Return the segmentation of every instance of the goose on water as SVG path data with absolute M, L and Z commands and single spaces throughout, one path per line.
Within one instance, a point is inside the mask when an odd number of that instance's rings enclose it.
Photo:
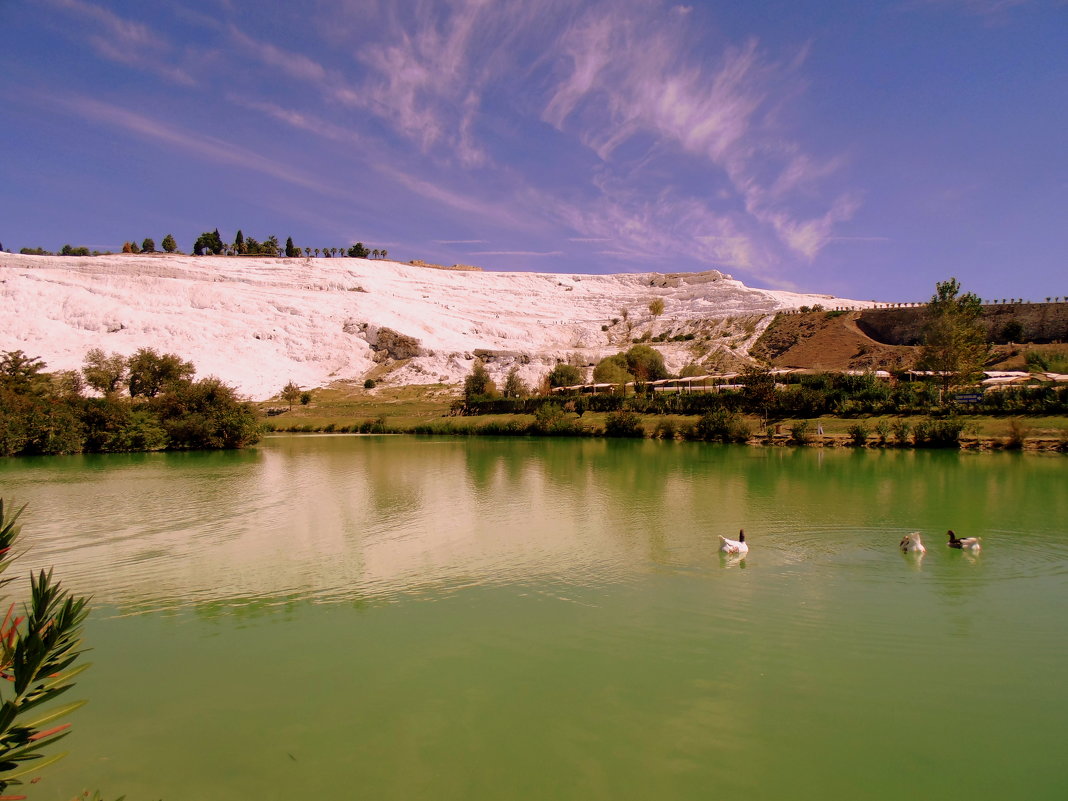
M 737 541 L 720 536 L 721 543 L 720 552 L 727 554 L 746 554 L 748 551 L 748 545 L 745 541 L 745 535 L 744 530 L 740 530 Z
M 947 533 L 949 538 L 948 547 L 953 548 L 972 551 L 978 551 L 982 548 L 978 537 L 970 537 L 958 538 L 951 529 Z
M 899 544 L 900 549 L 906 553 L 923 554 L 927 551 L 922 542 L 921 536 L 919 532 L 912 532 L 903 537 Z

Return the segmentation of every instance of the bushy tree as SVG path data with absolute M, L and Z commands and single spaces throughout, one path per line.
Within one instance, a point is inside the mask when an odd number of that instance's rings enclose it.
M 985 330 L 980 321 L 982 306 L 981 300 L 973 293 L 962 293 L 956 277 L 936 284 L 936 291 L 925 308 L 924 343 L 918 364 L 921 368 L 940 372 L 943 393 L 956 383 L 965 383 L 981 370 L 991 353 Z
M 548 382 L 550 387 L 574 386 L 582 383 L 582 375 L 579 369 L 572 365 L 561 362 L 556 365 L 548 375 Z
M 226 249 L 217 228 L 212 232 L 203 232 L 197 239 L 194 244 L 193 253 L 198 256 L 210 253 L 214 255 L 220 255 Z
M 183 361 L 175 354 L 158 354 L 153 348 L 140 348 L 127 361 L 128 376 L 127 380 L 130 397 L 154 397 L 167 387 L 181 381 L 189 381 L 196 372 L 192 362 Z
M 662 354 L 650 346 L 641 344 L 632 346 L 624 355 L 627 363 L 627 370 L 639 381 L 650 381 L 668 378 L 669 374 L 664 363 Z
M 9 351 L 0 356 L 0 456 L 10 456 L 24 454 L 72 453 L 81 450 L 82 431 L 79 419 L 65 397 L 54 391 L 50 376 L 42 372 L 45 365 L 40 359 L 28 357 L 21 351 Z
M 495 396 L 497 392 L 495 384 L 491 379 L 481 359 L 475 359 L 473 364 L 471 373 L 465 378 L 464 387 L 464 394 L 465 400 L 469 401 L 479 398 L 486 398 Z
M 506 398 L 522 398 L 527 397 L 530 393 L 529 387 L 522 380 L 519 376 L 518 368 L 514 367 L 508 373 L 502 391 L 502 396 Z
M 301 389 L 296 383 L 291 380 L 283 387 L 280 393 L 280 398 L 288 404 L 291 411 L 295 403 L 297 403 L 301 394 Z
M 255 411 L 250 404 L 241 400 L 234 389 L 213 377 L 177 385 L 174 389 L 151 400 L 148 407 L 160 420 L 172 449 L 228 449 L 245 447 L 258 441 L 261 429 Z
M 362 242 L 357 242 L 348 249 L 347 254 L 349 257 L 356 258 L 366 258 L 370 255 L 370 251 L 365 247 Z
M 746 367 L 738 379 L 744 388 L 742 393 L 749 408 L 763 414 L 765 421 L 769 420 L 771 409 L 775 406 L 776 396 L 775 379 L 768 370 L 758 367 Z
M 151 238 L 145 238 L 141 246 L 141 251 L 145 253 L 152 253 L 156 252 L 156 246 L 154 240 Z
M 0 357 L 0 388 L 19 394 L 23 394 L 40 391 L 47 380 L 43 372 L 46 365 L 40 358 L 30 357 L 20 350 L 4 352 Z
M 166 234 L 162 241 L 162 247 L 165 252 L 169 253 L 173 253 L 177 251 L 177 243 L 172 234 Z
M 87 352 L 83 364 L 82 372 L 86 382 L 89 386 L 106 395 L 111 395 L 117 392 L 125 382 L 126 376 L 126 359 L 119 352 L 108 355 L 100 348 L 94 348 Z
M 626 357 L 621 352 L 600 360 L 594 368 L 593 375 L 594 382 L 599 383 L 624 384 L 634 381 L 634 377 L 629 371 Z

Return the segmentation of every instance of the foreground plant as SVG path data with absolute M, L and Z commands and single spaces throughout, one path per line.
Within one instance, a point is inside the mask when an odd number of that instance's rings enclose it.
M 10 786 L 22 784 L 22 778 L 60 759 L 63 753 L 46 756 L 43 751 L 69 733 L 71 723 L 55 723 L 83 705 L 86 701 L 79 701 L 46 710 L 41 709 L 71 688 L 75 677 L 88 667 L 88 663 L 73 667 L 80 654 L 81 627 L 88 613 L 88 598 L 71 596 L 53 577 L 50 569 L 31 577 L 31 597 L 21 616 L 15 616 L 15 603 L 11 604 L 0 626 L 0 675 L 7 683 L 0 688 L 0 794 Z M 14 578 L 1 575 L 12 565 L 15 554 L 11 551 L 21 531 L 17 521 L 25 506 L 10 514 L 0 498 L 0 587 L 9 584 Z M 26 797 L 0 795 L 0 801 Z

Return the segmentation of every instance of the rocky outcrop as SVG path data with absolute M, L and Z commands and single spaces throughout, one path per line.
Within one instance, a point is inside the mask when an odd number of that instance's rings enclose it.
M 347 319 L 343 325 L 343 332 L 360 335 L 375 353 L 374 360 L 380 362 L 390 359 L 397 361 L 414 358 L 425 355 L 419 339 L 398 332 L 388 327 L 379 327 L 366 323 L 359 323 Z

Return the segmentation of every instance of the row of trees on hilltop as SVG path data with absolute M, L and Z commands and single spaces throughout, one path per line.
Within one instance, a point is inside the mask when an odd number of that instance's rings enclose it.
M 195 240 L 191 251 L 193 255 L 261 256 L 278 257 L 283 255 L 288 258 L 313 257 L 388 258 L 387 249 L 369 249 L 361 242 L 357 242 L 348 247 L 300 247 L 294 245 L 292 237 L 288 237 L 284 246 L 280 245 L 278 237 L 273 235 L 261 242 L 252 237 L 247 237 L 239 229 L 232 243 L 225 243 L 217 230 L 204 232 Z M 125 242 L 122 248 L 122 253 L 181 253 L 173 235 L 169 233 L 162 238 L 159 250 L 154 239 L 148 236 L 139 244 L 133 240 Z M 98 256 L 103 255 L 112 255 L 111 251 L 91 250 L 87 247 L 67 244 L 59 251 L 54 252 L 38 247 L 22 247 L 19 252 L 24 255 Z
M 52 252 L 40 247 L 24 247 L 18 252 L 23 255 L 35 255 L 50 256 L 54 255 L 67 256 L 90 256 L 113 255 L 111 251 L 90 250 L 88 247 L 65 244 L 58 252 Z M 122 253 L 152 253 L 157 252 L 155 240 L 149 237 L 144 239 L 140 245 L 133 241 L 124 242 Z M 169 253 L 179 252 L 176 241 L 172 234 L 166 234 L 161 242 L 162 251 Z
M 0 456 L 193 449 L 240 448 L 258 441 L 260 426 L 253 407 L 217 378 L 194 379 L 194 365 L 173 354 L 162 354 L 144 347 L 128 357 L 94 348 L 87 353 L 81 371 L 45 372 L 45 363 L 18 350 L 0 354 Z M 98 391 L 100 397 L 87 396 L 87 388 Z
M 316 248 L 295 246 L 291 237 L 287 237 L 284 247 L 280 246 L 278 238 L 274 234 L 262 242 L 244 235 L 242 230 L 238 229 L 233 243 L 224 243 L 219 232 L 216 228 L 213 232 L 203 232 L 194 243 L 192 255 L 226 255 L 233 256 L 256 255 L 275 257 L 283 255 L 288 258 L 319 256 L 328 257 L 347 256 L 353 258 L 386 258 L 389 252 L 384 249 L 368 250 L 362 242 L 355 243 L 347 248 L 333 247 Z

